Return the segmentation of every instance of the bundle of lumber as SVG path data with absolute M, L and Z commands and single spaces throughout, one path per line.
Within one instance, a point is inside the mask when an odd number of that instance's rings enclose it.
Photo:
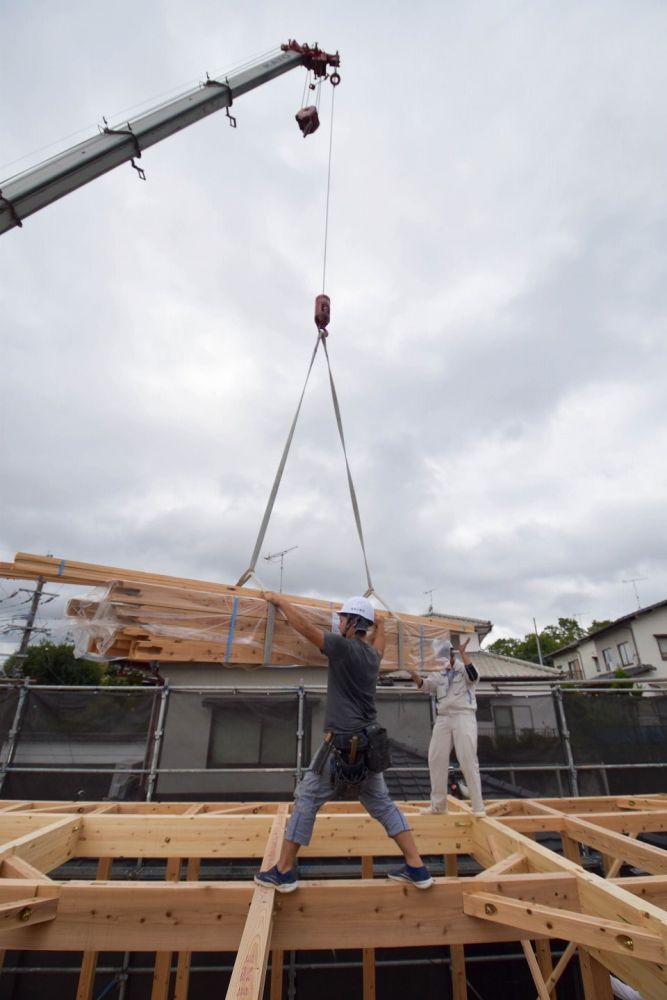
M 38 579 L 100 588 L 93 594 L 69 600 L 66 613 L 76 627 L 79 652 L 111 660 L 214 663 L 229 666 L 326 666 L 326 659 L 290 627 L 279 612 L 261 597 L 261 592 L 253 589 L 19 553 L 12 564 L 0 563 L 0 576 L 24 579 Z M 433 651 L 437 641 L 448 638 L 452 627 L 458 632 L 473 632 L 472 624 L 404 614 L 386 616 L 387 645 L 381 668 L 385 672 L 400 669 L 440 669 Z M 338 603 L 292 595 L 290 599 L 324 630 L 337 630 Z

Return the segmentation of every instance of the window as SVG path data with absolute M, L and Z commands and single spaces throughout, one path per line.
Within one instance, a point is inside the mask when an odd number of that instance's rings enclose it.
M 613 670 L 615 665 L 614 662 L 613 651 L 611 647 L 609 647 L 602 650 L 602 653 L 607 670 Z
M 633 660 L 630 643 L 626 641 L 618 644 L 618 648 L 621 664 L 625 666 L 632 664 Z
M 655 637 L 657 642 L 661 657 L 663 660 L 667 660 L 667 635 L 656 635 Z
M 514 738 L 534 728 L 531 710 L 529 706 L 500 706 L 493 706 L 494 723 L 495 721 L 496 736 Z
M 211 709 L 212 717 L 207 763 L 208 767 L 286 767 L 293 766 L 296 761 L 297 701 L 294 697 L 263 697 L 243 698 L 237 697 L 230 699 L 207 699 L 206 705 Z
M 568 661 L 568 671 L 570 678 L 574 679 L 578 677 L 578 662 L 575 658 L 574 660 Z
M 594 655 L 592 658 L 595 666 L 596 672 L 601 672 L 601 667 L 600 665 L 598 656 Z

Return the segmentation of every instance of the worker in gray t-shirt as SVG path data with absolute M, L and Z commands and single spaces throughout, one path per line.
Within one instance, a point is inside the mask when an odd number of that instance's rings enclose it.
M 339 613 L 339 635 L 324 631 L 281 594 L 266 592 L 262 596 L 282 612 L 289 625 L 326 655 L 329 661 L 324 742 L 296 789 L 294 806 L 288 823 L 277 865 L 255 874 L 255 883 L 288 893 L 299 887 L 294 867 L 299 848 L 309 844 L 318 810 L 337 795 L 334 770 L 321 764 L 331 750 L 353 770 L 361 758 L 362 769 L 357 796 L 371 816 L 381 823 L 389 836 L 395 840 L 405 859 L 404 866 L 388 876 L 395 880 L 409 882 L 421 890 L 434 883 L 419 854 L 405 817 L 390 798 L 382 771 L 363 767 L 363 755 L 370 759 L 370 734 L 376 722 L 375 689 L 385 644 L 384 621 L 376 618 L 374 606 L 364 597 L 349 598 L 343 605 Z

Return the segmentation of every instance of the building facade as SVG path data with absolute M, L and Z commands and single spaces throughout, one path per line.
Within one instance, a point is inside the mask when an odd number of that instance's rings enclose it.
M 629 676 L 636 676 L 648 680 L 667 680 L 667 599 L 622 617 L 580 640 L 562 648 L 553 655 L 554 666 L 573 679 L 609 679 L 621 670 Z

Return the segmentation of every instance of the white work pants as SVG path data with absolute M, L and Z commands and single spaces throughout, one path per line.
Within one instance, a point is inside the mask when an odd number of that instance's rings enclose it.
M 431 784 L 431 800 L 433 811 L 440 812 L 447 812 L 448 774 L 451 750 L 453 745 L 470 794 L 472 810 L 474 814 L 484 814 L 484 805 L 482 796 L 477 753 L 477 724 L 474 712 L 453 712 L 446 715 L 438 716 L 433 729 L 428 756 Z

